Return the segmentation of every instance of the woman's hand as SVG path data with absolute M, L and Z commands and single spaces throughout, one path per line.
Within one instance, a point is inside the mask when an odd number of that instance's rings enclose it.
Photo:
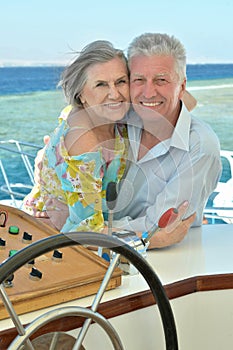
M 43 222 L 59 231 L 61 230 L 64 225 L 69 214 L 68 206 L 57 199 L 49 199 L 46 203 L 46 211 L 37 211 L 35 216 L 43 221 Z
M 40 184 L 42 183 L 41 175 L 41 171 L 43 164 L 43 160 L 45 151 L 45 147 L 44 147 L 38 151 L 36 157 L 35 156 L 34 167 L 34 179 L 35 183 Z M 44 144 L 46 145 L 49 143 L 50 139 L 51 138 L 47 135 L 45 135 L 44 138 Z

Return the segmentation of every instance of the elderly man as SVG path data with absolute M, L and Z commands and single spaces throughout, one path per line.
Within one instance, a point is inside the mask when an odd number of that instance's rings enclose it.
M 174 232 L 168 232 L 163 229 L 152 238 L 150 247 L 162 247 L 171 245 L 181 241 L 187 232 L 190 224 L 197 226 L 202 225 L 203 211 L 210 194 L 214 191 L 221 173 L 220 148 L 218 138 L 209 126 L 191 115 L 182 101 L 186 87 L 186 56 L 184 46 L 175 38 L 166 34 L 146 33 L 134 39 L 128 48 L 128 61 L 130 72 L 130 94 L 133 107 L 128 116 L 128 130 L 131 147 L 130 164 L 119 193 L 115 217 L 114 226 L 137 231 L 147 231 L 169 207 L 180 207 L 180 211 L 186 219 Z

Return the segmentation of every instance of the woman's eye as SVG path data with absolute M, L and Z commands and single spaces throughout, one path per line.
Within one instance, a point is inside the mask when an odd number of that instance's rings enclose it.
M 106 86 L 106 83 L 102 82 L 100 82 L 96 84 L 96 87 L 99 87 Z
M 118 81 L 117 84 L 119 85 L 128 83 L 129 82 L 125 79 L 122 79 Z

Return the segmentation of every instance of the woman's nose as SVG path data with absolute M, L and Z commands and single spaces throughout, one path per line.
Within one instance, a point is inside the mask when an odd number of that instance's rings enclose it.
M 109 88 L 108 97 L 112 99 L 116 99 L 118 98 L 120 94 L 118 88 L 114 85 L 115 86 L 110 86 Z

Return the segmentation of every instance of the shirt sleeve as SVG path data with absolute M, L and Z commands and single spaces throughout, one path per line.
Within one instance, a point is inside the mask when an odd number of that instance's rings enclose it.
M 199 142 L 194 142 L 192 147 L 189 152 L 185 152 L 179 163 L 175 168 L 175 171 L 166 180 L 165 184 L 161 190 L 157 195 L 153 203 L 146 203 L 142 204 L 145 209 L 142 215 L 136 218 L 133 218 L 129 215 L 113 222 L 113 226 L 130 230 L 139 231 L 147 231 L 154 223 L 158 221 L 160 217 L 165 211 L 171 207 L 177 207 L 187 199 L 189 202 L 189 206 L 184 217 L 185 219 L 195 212 L 196 212 L 196 219 L 192 226 L 200 226 L 202 223 L 203 211 L 209 197 L 216 187 L 221 174 L 221 169 L 220 148 L 217 138 L 211 138 L 206 140 L 204 146 L 202 147 Z

